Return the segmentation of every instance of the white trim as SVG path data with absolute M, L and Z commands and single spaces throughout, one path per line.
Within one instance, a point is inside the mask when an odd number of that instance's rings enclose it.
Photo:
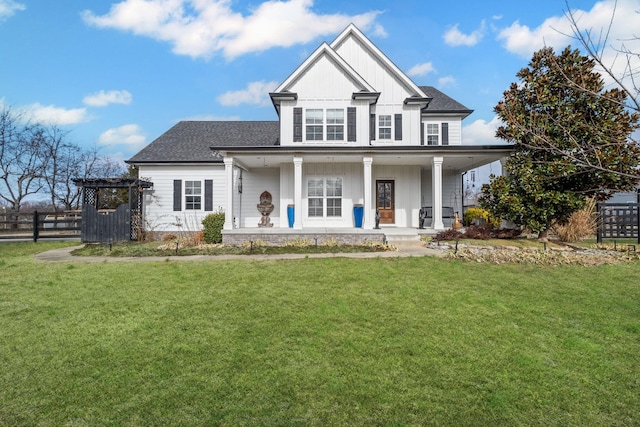
M 230 230 L 234 229 L 233 201 L 234 197 L 233 183 L 234 183 L 233 177 L 234 157 L 224 157 L 223 161 L 225 166 L 226 202 L 225 216 L 225 220 L 223 228 L 225 230 Z
M 303 206 L 302 201 L 302 171 L 303 157 L 293 157 L 294 169 L 294 229 L 302 229 L 302 217 L 303 219 L 302 210 Z
M 363 191 L 364 212 L 363 227 L 365 229 L 373 229 L 374 225 L 372 219 L 372 213 L 374 210 L 372 204 L 372 169 L 373 157 L 363 157 L 364 186 Z
M 344 72 L 348 76 L 359 86 L 361 90 L 368 92 L 375 92 L 375 89 L 367 82 L 341 57 L 325 42 L 323 42 L 287 79 L 277 87 L 273 93 L 287 91 L 300 76 L 316 62 L 321 55 L 326 55 L 336 63 Z
M 339 35 L 330 45 L 332 49 L 337 50 L 340 45 L 351 35 L 357 39 L 367 47 L 373 54 L 377 56 L 394 75 L 417 95 L 421 97 L 429 97 L 405 74 L 376 46 L 353 24 L 351 24 Z
M 444 226 L 442 218 L 442 173 L 443 157 L 433 157 L 432 162 L 432 178 L 433 218 L 433 228 L 436 230 L 440 230 L 444 229 Z

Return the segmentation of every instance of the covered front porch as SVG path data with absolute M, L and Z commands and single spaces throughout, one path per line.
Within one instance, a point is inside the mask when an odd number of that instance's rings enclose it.
M 225 243 L 237 238 L 262 240 L 267 235 L 271 240 L 286 239 L 291 235 L 304 236 L 314 239 L 324 235 L 339 241 L 346 235 L 351 235 L 350 239 L 383 241 L 386 228 L 403 228 L 416 230 L 415 234 L 436 232 L 451 227 L 452 212 L 462 214 L 463 204 L 462 173 L 508 155 L 508 147 L 487 151 L 481 147 L 447 147 L 434 150 L 429 147 L 396 148 L 392 150 L 375 147 L 368 151 L 338 148 L 330 150 L 322 149 L 273 150 L 239 149 L 220 152 L 224 159 L 226 182 L 226 206 L 231 208 L 231 215 L 226 215 L 223 234 Z M 256 207 L 265 191 L 271 198 L 272 210 L 268 223 L 264 223 Z M 427 222 L 421 221 L 421 208 L 428 208 L 430 214 Z M 361 224 L 357 221 L 354 208 L 361 210 Z M 421 232 L 420 225 L 427 225 Z

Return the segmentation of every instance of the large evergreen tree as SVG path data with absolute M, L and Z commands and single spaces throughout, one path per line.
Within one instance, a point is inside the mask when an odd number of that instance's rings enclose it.
M 482 188 L 481 204 L 495 215 L 527 227 L 544 238 L 553 221 L 565 222 L 573 212 L 582 208 L 586 196 L 604 200 L 616 191 L 628 191 L 634 188 L 640 179 L 640 146 L 630 139 L 631 133 L 639 127 L 640 115 L 624 108 L 626 93 L 616 88 L 605 91 L 602 77 L 594 69 L 594 61 L 567 47 L 559 56 L 550 48 L 545 48 L 535 53 L 528 67 L 517 72 L 518 82 L 512 84 L 494 110 L 503 122 L 495 134 L 500 138 L 514 144 L 514 154 L 506 161 L 505 176 L 495 178 Z

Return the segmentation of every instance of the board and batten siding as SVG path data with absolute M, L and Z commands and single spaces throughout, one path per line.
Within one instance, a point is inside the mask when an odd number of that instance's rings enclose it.
M 172 167 L 151 165 L 139 165 L 139 176 L 143 179 L 153 182 L 153 189 L 144 191 L 144 218 L 146 226 L 149 231 L 164 232 L 190 232 L 202 230 L 202 219 L 212 211 L 205 211 L 205 199 L 204 194 L 205 180 L 213 180 L 212 197 L 213 212 L 220 209 L 225 210 L 225 182 L 224 165 L 172 165 Z M 184 210 L 184 181 L 192 181 L 202 181 L 202 201 L 200 210 Z M 181 211 L 173 210 L 174 194 L 174 182 L 178 179 L 182 180 Z
M 303 227 L 354 227 L 353 204 L 360 204 L 364 203 L 363 192 L 364 178 L 363 166 L 359 163 L 315 163 L 303 162 L 302 167 L 302 215 Z M 311 177 L 333 178 L 338 177 L 343 179 L 342 210 L 342 215 L 338 218 L 313 218 L 308 216 L 308 179 Z M 282 198 L 282 205 L 280 209 L 281 218 L 287 218 L 286 208 L 288 204 L 294 204 L 294 168 L 292 164 L 282 164 L 280 171 L 280 186 Z M 286 221 L 283 220 L 281 226 L 286 227 Z
M 360 41 L 353 37 L 347 37 L 339 46 L 335 47 L 336 52 L 361 76 L 377 91 L 381 93 L 377 103 L 380 105 L 402 105 L 403 100 L 413 95 L 411 91 L 397 80 L 397 79 L 385 65 L 365 46 Z
M 462 211 L 462 203 L 461 174 L 450 170 L 443 170 L 442 183 L 442 207 L 451 207 L 461 215 Z M 422 170 L 422 183 L 421 206 L 433 206 L 432 191 L 432 172 L 431 168 L 426 168 Z
M 274 209 L 270 217 L 274 227 L 280 227 L 282 222 L 281 218 L 284 218 L 286 224 L 286 205 L 285 208 L 285 213 L 283 217 L 281 207 L 280 172 L 278 168 L 266 168 L 262 169 L 254 169 L 242 172 L 242 193 L 238 193 L 238 175 L 235 176 L 236 184 L 234 187 L 234 214 L 236 218 L 235 224 L 242 228 L 257 228 L 260 221 L 261 215 L 257 210 L 257 206 L 260 202 L 260 196 L 264 191 L 268 191 L 271 195 Z
M 377 165 L 374 163 L 372 170 L 372 200 L 374 204 L 371 214 L 375 217 L 376 190 L 376 180 L 394 180 L 395 198 L 395 226 L 402 227 L 417 227 L 419 215 L 421 190 L 419 185 L 420 181 L 420 166 L 401 166 Z

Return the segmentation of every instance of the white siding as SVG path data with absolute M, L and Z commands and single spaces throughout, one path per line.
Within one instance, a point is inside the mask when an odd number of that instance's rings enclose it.
M 356 85 L 352 79 L 331 59 L 326 55 L 322 55 L 318 60 L 309 67 L 293 84 L 288 90 L 299 94 L 299 99 L 303 98 L 306 100 L 338 100 L 347 101 L 351 99 L 352 93 L 359 91 L 360 87 Z
M 376 91 L 381 92 L 377 105 L 401 105 L 405 98 L 413 95 L 409 89 L 399 82 L 397 78 L 386 67 L 378 58 L 354 37 L 348 37 L 341 45 L 336 48 L 337 53 L 359 73 L 368 83 L 374 87 Z
M 419 215 L 421 190 L 420 189 L 420 166 L 386 166 L 373 164 L 372 199 L 374 203 L 372 215 L 375 215 L 376 192 L 376 180 L 386 179 L 390 179 L 394 180 L 395 196 L 395 226 L 402 227 L 417 227 Z
M 442 207 L 453 207 L 454 211 L 459 213 L 461 216 L 462 208 L 461 174 L 453 171 L 443 170 L 442 199 Z M 421 206 L 433 206 L 432 189 L 432 171 L 429 167 L 422 170 L 422 176 L 421 181 L 422 185 L 421 200 Z
M 225 200 L 225 184 L 224 165 L 203 165 L 193 166 L 185 165 L 155 166 L 139 165 L 139 176 L 144 179 L 153 182 L 153 189 L 144 191 L 144 200 L 145 226 L 148 231 L 170 232 L 188 232 L 202 230 L 201 220 L 211 212 L 204 211 L 204 193 L 202 198 L 202 209 L 198 211 L 190 210 L 184 210 L 184 193 L 182 197 L 182 211 L 173 211 L 173 183 L 174 179 L 189 180 L 200 180 L 203 184 L 202 188 L 204 192 L 204 179 L 213 179 L 213 205 L 214 211 L 221 209 L 226 211 Z
M 435 116 L 430 116 L 426 118 L 422 118 L 422 122 L 424 127 L 424 144 L 427 145 L 427 129 L 426 124 L 438 124 L 440 131 L 440 144 L 442 140 L 442 136 L 441 123 L 448 123 L 449 141 L 449 145 L 462 145 L 462 120 L 457 117 Z
M 234 197 L 236 224 L 239 224 L 240 228 L 257 228 L 261 216 L 257 209 L 262 192 L 267 191 L 272 195 L 272 202 L 274 206 L 274 210 L 270 216 L 271 222 L 278 228 L 281 224 L 281 218 L 286 218 L 286 208 L 284 217 L 281 216 L 281 210 L 280 174 L 279 169 L 275 168 L 268 168 L 264 169 L 253 169 L 250 171 L 243 171 L 243 189 L 242 194 L 238 194 L 236 185 Z

